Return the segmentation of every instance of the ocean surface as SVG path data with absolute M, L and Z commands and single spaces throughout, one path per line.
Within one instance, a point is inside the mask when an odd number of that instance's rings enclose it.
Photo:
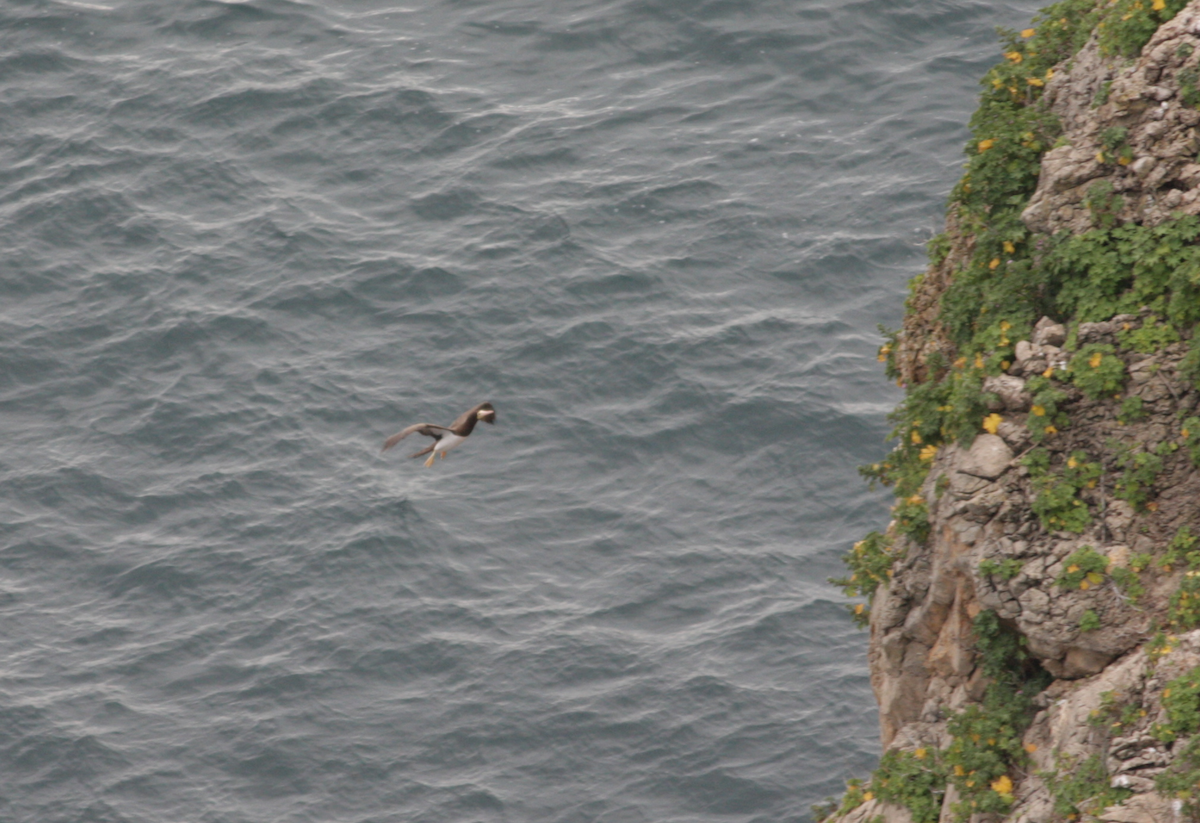
M 900 398 L 875 359 L 879 322 L 894 326 L 959 169 L 980 75 L 1000 56 L 994 26 L 1024 27 L 1040 3 L 889 0 L 423 0 L 419 1 L 1 0 L 0 30 L 0 821 L 249 823 L 809 821 L 810 807 L 874 766 L 879 744 L 864 647 L 831 576 L 851 542 L 888 521 L 888 496 L 861 483 L 855 468 L 885 453 L 886 414 Z M 445 423 L 486 399 L 499 417 L 430 469 L 382 440 L 412 422 Z

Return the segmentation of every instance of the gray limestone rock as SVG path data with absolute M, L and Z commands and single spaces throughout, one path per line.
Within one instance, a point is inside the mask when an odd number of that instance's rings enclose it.
M 1036 345 L 1042 346 L 1047 345 L 1058 347 L 1062 346 L 1066 339 L 1066 330 L 1063 325 L 1055 322 L 1048 317 L 1042 317 L 1035 326 L 1032 336 L 1032 342 Z
M 958 472 L 975 477 L 993 480 L 998 477 L 1012 464 L 1013 452 L 1003 438 L 992 434 L 979 434 L 970 449 L 962 458 L 958 466 Z

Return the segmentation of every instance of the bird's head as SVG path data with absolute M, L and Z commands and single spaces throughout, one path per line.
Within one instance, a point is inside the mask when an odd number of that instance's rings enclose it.
M 478 420 L 490 424 L 494 424 L 496 417 L 496 412 L 490 403 L 486 403 L 481 406 L 476 415 Z

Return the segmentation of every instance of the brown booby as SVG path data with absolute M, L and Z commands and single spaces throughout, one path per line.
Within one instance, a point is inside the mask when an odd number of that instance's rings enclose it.
M 433 444 L 409 456 L 414 458 L 430 454 L 424 466 L 431 467 L 438 453 L 444 459 L 447 452 L 461 444 L 470 434 L 478 421 L 494 424 L 496 417 L 496 413 L 491 403 L 485 402 L 474 407 L 461 415 L 448 427 L 425 423 L 414 424 L 388 438 L 383 445 L 382 451 L 386 451 L 411 434 L 415 433 L 434 438 Z

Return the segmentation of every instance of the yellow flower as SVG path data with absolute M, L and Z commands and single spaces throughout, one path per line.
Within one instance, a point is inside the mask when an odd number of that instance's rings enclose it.
M 1103 358 L 1102 352 L 1097 351 L 1090 357 L 1088 363 L 1090 367 L 1094 369 L 1099 367 Z
M 1021 36 L 1026 39 L 1034 36 L 1036 30 L 1032 28 L 1026 29 L 1020 32 Z M 1156 0 L 1156 2 L 1162 2 L 1162 0 Z
M 996 434 L 999 426 L 1003 419 L 999 414 L 993 413 L 984 418 L 982 424 L 982 428 L 990 434 Z
M 1002 775 L 990 784 L 992 789 L 999 794 L 1007 796 L 1011 796 L 1013 789 L 1013 784 L 1011 779 L 1006 775 Z
M 1033 77 L 1028 77 L 1027 82 L 1028 84 L 1036 87 L 1040 87 L 1044 86 L 1044 82 L 1041 78 Z
M 1054 74 L 1055 74 L 1054 69 L 1048 69 L 1045 76 L 1047 80 L 1053 78 Z
M 934 445 L 927 445 L 920 451 L 920 459 L 925 462 L 929 462 L 933 460 L 937 453 L 938 447 Z
M 1011 254 L 1015 252 L 1015 245 L 1010 241 L 1004 241 L 1003 247 L 1005 252 Z M 1002 329 L 1006 330 L 1011 326 L 1005 321 L 1002 325 Z
M 978 151 L 981 153 L 993 147 L 995 143 L 995 139 L 986 139 L 981 141 L 978 145 Z
M 1171 690 L 1172 689 L 1168 688 L 1164 690 L 1162 697 L 1165 699 L 1169 698 L 1171 694 Z
M 1077 565 L 1073 564 L 1067 568 L 1067 573 L 1073 573 L 1079 571 L 1080 567 Z
M 1151 8 L 1155 11 L 1163 11 L 1165 8 L 1165 0 L 1153 0 Z
M 1021 63 L 1023 59 L 1023 55 L 1020 52 L 1014 51 L 1003 54 L 1005 57 L 1015 64 Z
M 1006 332 L 1011 328 L 1011 324 L 1006 319 L 1000 322 L 999 326 L 1002 332 Z M 1016 250 L 1015 249 L 1010 241 L 1005 241 L 1004 246 L 1006 252 L 1011 253 Z
M 1054 368 L 1051 366 L 1046 369 L 1042 374 L 1042 376 L 1048 379 L 1054 376 Z
M 907 502 L 911 505 L 918 505 L 924 502 L 924 498 L 918 494 L 909 497 L 906 502 Z
M 1103 575 L 1097 572 L 1090 572 L 1087 576 L 1088 581 L 1095 585 L 1098 585 L 1102 583 L 1104 579 Z
M 1074 469 L 1078 466 L 1078 462 L 1074 456 L 1073 456 L 1068 459 L 1067 464 L 1068 468 Z
M 1024 745 L 1024 749 L 1030 754 L 1035 753 L 1038 749 L 1037 745 L 1033 743 L 1028 743 Z
M 983 358 L 981 354 L 976 354 L 974 361 L 974 367 L 978 369 L 984 368 L 984 362 Z
M 1097 151 L 1095 155 L 1095 159 L 1097 162 L 1102 164 L 1106 162 L 1106 159 L 1103 151 Z
M 873 792 L 869 791 L 864 793 L 863 797 L 864 801 L 868 801 L 872 800 L 874 796 Z
M 911 441 L 913 445 L 918 445 L 922 443 L 922 439 L 919 433 L 914 430 L 911 434 Z
M 989 262 L 989 269 L 994 270 L 999 266 L 1001 262 L 999 258 L 995 258 Z
M 1157 502 L 1153 502 L 1146 504 L 1147 511 L 1155 512 L 1158 510 L 1159 506 Z
M 861 615 L 865 608 L 865 604 L 859 603 L 854 608 L 854 613 L 857 615 Z
M 1039 405 L 1034 405 L 1031 409 L 1031 413 L 1035 416 L 1045 416 L 1045 410 L 1043 406 Z
M 1056 434 L 1058 431 L 1056 427 L 1052 425 L 1049 425 L 1044 428 L 1044 434 Z
M 1079 586 L 1080 590 L 1087 590 L 1091 588 L 1089 581 L 1085 579 L 1081 582 Z

